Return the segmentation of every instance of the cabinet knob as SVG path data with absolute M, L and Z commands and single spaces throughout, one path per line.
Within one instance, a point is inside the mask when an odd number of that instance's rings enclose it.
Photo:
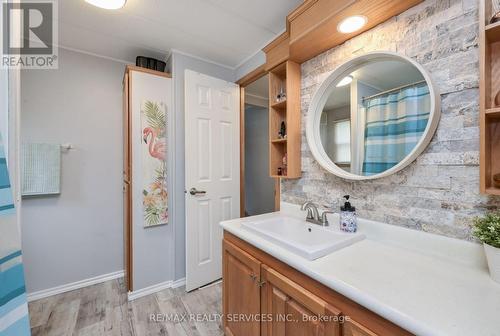
M 258 281 L 257 285 L 259 286 L 257 287 L 263 287 L 266 283 L 266 281 Z
M 252 280 L 253 281 L 254 281 L 258 278 L 257 277 L 255 274 L 251 274 L 249 275 Z

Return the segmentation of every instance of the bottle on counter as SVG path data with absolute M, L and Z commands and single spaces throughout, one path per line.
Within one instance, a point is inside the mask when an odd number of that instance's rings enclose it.
M 343 196 L 346 200 L 344 204 L 340 209 L 340 230 L 345 232 L 352 233 L 357 232 L 357 218 L 355 206 L 354 208 L 349 201 L 350 196 L 348 195 Z

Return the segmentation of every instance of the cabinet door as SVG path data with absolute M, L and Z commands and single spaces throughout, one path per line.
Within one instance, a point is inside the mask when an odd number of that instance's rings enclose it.
M 351 321 L 346 321 L 343 327 L 343 336 L 379 336 L 353 320 L 349 320 Z
M 260 335 L 260 289 L 259 285 L 260 277 L 260 262 L 248 254 L 232 244 L 224 240 L 223 245 L 223 299 L 224 329 L 227 336 L 256 336 Z
M 261 272 L 262 283 L 261 298 L 261 312 L 265 318 L 262 324 L 262 336 L 340 336 L 340 325 L 338 321 L 341 312 L 326 302 L 285 277 L 267 266 L 263 264 Z

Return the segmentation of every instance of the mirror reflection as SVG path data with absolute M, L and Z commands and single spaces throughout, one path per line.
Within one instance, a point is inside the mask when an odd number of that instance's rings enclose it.
M 378 59 L 363 64 L 341 79 L 331 92 L 323 109 L 320 121 L 320 136 L 325 152 L 334 163 L 344 170 L 353 174 L 367 176 L 381 173 L 395 166 L 411 153 L 423 135 L 429 121 L 431 104 L 429 89 L 424 77 L 414 65 L 401 59 Z

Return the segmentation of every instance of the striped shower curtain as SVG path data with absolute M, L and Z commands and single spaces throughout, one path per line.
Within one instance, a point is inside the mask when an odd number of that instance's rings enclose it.
M 23 268 L 19 233 L 16 221 L 16 217 L 14 205 L 5 156 L 4 147 L 0 136 L 0 336 L 26 336 L 31 334 L 29 320 Z
M 405 88 L 395 92 L 373 98 L 364 102 L 366 113 L 364 156 L 362 170 L 364 175 L 373 175 L 386 171 L 399 163 L 414 149 L 426 128 L 430 113 L 430 94 L 426 82 L 414 86 Z

